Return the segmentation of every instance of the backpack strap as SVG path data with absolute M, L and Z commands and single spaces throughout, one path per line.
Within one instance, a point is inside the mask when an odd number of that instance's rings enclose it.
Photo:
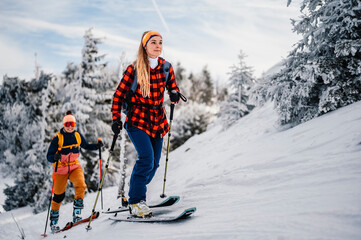
M 137 81 L 137 73 L 134 65 L 134 78 L 130 89 L 134 94 L 135 92 L 138 84 Z
M 63 134 L 60 133 L 60 130 L 56 135 L 58 138 L 58 148 L 62 149 L 63 147 L 64 139 Z
M 75 144 L 63 147 L 64 142 L 64 138 L 63 134 L 59 131 L 56 135 L 58 138 L 58 148 L 64 149 L 62 148 L 68 148 L 72 149 L 74 147 L 79 147 L 79 151 L 80 149 L 81 141 L 81 137 L 79 133 L 75 131 L 74 134 L 76 138 L 77 144 Z
M 77 141 L 77 145 L 79 148 L 80 151 L 81 139 L 81 137 L 79 133 L 75 131 L 75 134 L 74 132 Z
M 166 60 L 163 66 L 163 70 L 165 75 L 166 83 L 168 80 L 170 68 L 170 63 L 167 61 Z

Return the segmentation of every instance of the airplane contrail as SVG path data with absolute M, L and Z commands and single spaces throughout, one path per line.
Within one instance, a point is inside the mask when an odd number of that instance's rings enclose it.
M 152 0 L 152 2 L 162 22 L 168 33 L 169 31 L 169 29 L 167 24 L 162 14 L 159 9 L 157 4 L 155 0 Z

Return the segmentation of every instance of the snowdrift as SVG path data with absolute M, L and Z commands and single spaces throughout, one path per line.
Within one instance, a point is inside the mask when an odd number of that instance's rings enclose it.
M 46 239 L 75 239 L 79 240 L 118 239 L 294 239 L 361 239 L 361 101 L 348 106 L 287 130 L 281 129 L 276 125 L 277 116 L 270 103 L 261 108 L 257 108 L 226 131 L 216 125 L 204 133 L 190 139 L 183 145 L 170 154 L 168 167 L 166 191 L 166 195 L 181 195 L 181 201 L 169 210 L 177 210 L 195 206 L 198 211 L 188 220 L 171 224 L 112 223 L 104 213 L 92 223 L 93 230 L 87 232 L 83 224 L 61 234 L 51 235 Z M 29 207 L 11 211 L 25 232 L 27 239 L 41 239 L 40 235 L 44 232 L 46 212 L 35 215 L 31 214 Z M 0 215 L 0 235 L 3 240 L 17 239 L 19 233 L 9 211 Z M 165 156 L 162 156 L 161 165 L 155 178 L 148 188 L 148 203 L 158 201 L 162 190 Z M 117 187 L 103 189 L 105 208 L 117 205 L 116 193 Z M 61 226 L 71 219 L 72 204 L 62 205 L 60 213 L 60 222 Z M 90 214 L 96 195 L 86 194 L 84 215 Z

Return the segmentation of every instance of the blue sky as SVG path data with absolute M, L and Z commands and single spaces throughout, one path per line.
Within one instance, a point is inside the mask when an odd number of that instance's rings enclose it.
M 199 73 L 206 64 L 215 81 L 227 81 L 230 66 L 237 63 L 237 56 L 241 48 L 248 56 L 246 60 L 249 66 L 253 66 L 257 77 L 287 56 L 292 47 L 301 37 L 292 32 L 290 18 L 297 19 L 301 14 L 299 10 L 299 0 L 294 2 L 287 8 L 287 0 L 197 0 L 133 0 L 103 0 L 84 0 L 80 1 L 70 0 L 55 1 L 51 0 L 0 0 L 0 75 L 17 76 L 29 79 L 34 76 L 34 53 L 37 53 L 37 60 L 42 69 L 47 72 L 60 73 L 65 69 L 67 62 L 79 63 L 81 58 L 81 49 L 83 45 L 83 34 L 88 28 L 93 27 L 93 32 L 96 37 L 104 38 L 104 42 L 100 47 L 101 53 L 107 54 L 106 60 L 111 65 L 116 65 L 123 52 L 127 60 L 131 61 L 135 58 L 141 35 L 145 30 L 157 30 L 163 35 L 164 50 L 162 56 L 174 64 L 179 61 L 186 68 L 187 72 Z

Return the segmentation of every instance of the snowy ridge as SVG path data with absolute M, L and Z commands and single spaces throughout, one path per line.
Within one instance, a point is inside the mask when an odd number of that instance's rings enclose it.
M 211 219 L 202 219 L 198 225 L 207 229 L 209 237 L 227 234 L 242 239 L 266 239 L 270 238 L 299 239 L 361 239 L 360 225 L 361 215 L 361 189 L 359 184 L 361 179 L 361 102 L 352 105 L 313 120 L 288 130 L 279 131 L 275 124 L 276 117 L 271 105 L 254 111 L 222 134 L 218 127 L 192 139 L 173 153 L 177 162 L 170 171 L 192 173 L 182 176 L 178 175 L 178 180 L 173 186 L 182 189 L 189 200 L 196 203 L 199 198 L 207 201 L 205 208 L 198 207 L 198 215 L 211 215 Z
M 188 220 L 174 224 L 146 224 L 124 223 L 111 224 L 104 213 L 92 223 L 93 230 L 87 233 L 84 226 L 79 226 L 61 234 L 51 235 L 46 239 L 75 239 L 79 240 L 112 239 L 273 239 L 281 240 L 293 239 L 361 239 L 361 161 L 361 101 L 287 130 L 281 130 L 276 124 L 277 116 L 270 102 L 262 108 L 257 108 L 226 131 L 222 131 L 220 126 L 215 126 L 202 134 L 191 138 L 183 145 L 170 154 L 168 167 L 166 191 L 166 195 L 181 195 L 181 201 L 171 208 L 177 211 L 186 207 L 197 207 L 197 212 Z M 39 239 L 44 230 L 46 212 L 29 217 L 27 208 L 12 212 L 29 239 Z M 16 239 L 19 234 L 15 224 L 9 221 L 12 216 L 8 212 L 0 215 L 0 237 L 5 240 Z M 165 156 L 163 156 L 160 167 L 155 178 L 148 188 L 148 202 L 157 201 L 162 190 Z M 103 189 L 105 208 L 116 204 L 116 187 Z M 64 225 L 71 217 L 72 204 L 62 205 L 59 224 Z M 95 198 L 95 194 L 87 194 L 85 200 L 84 215 L 90 214 Z

